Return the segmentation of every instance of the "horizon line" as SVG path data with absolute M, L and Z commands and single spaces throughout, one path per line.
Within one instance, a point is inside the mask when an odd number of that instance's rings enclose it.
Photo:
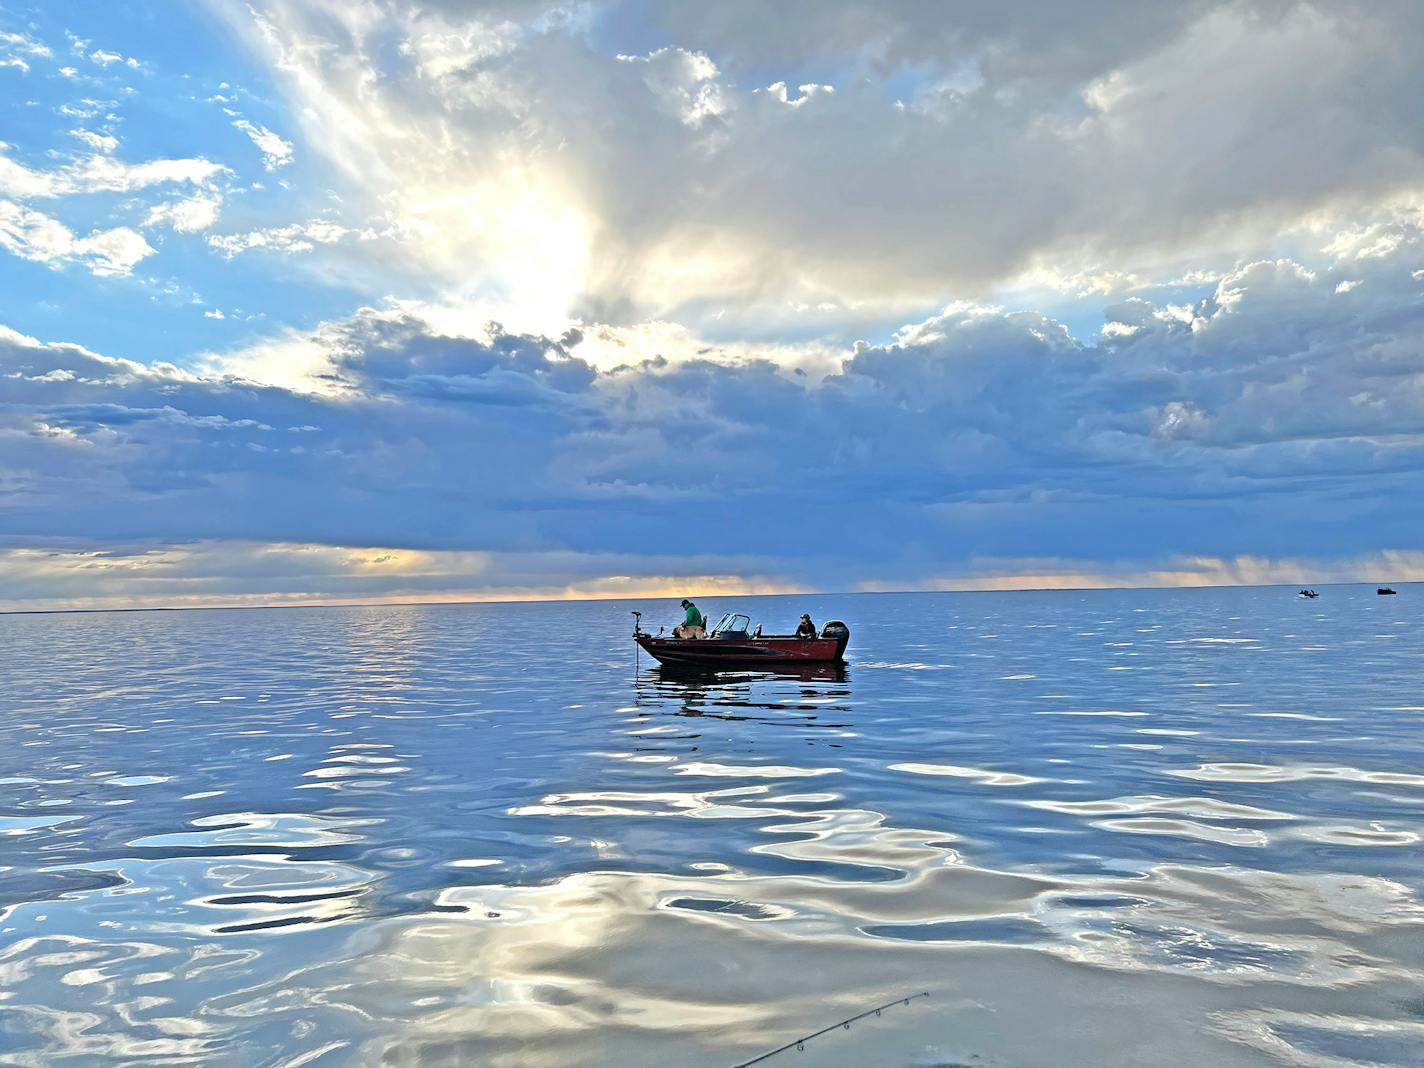
M 428 607 L 493 604 L 556 604 L 578 602 L 665 600 L 665 595 L 611 595 L 595 596 L 458 598 L 446 600 L 360 600 L 352 601 L 280 602 L 262 604 L 162 605 L 115 607 L 0 609 L 0 616 L 166 612 L 375 607 Z M 813 591 L 735 594 L 701 594 L 694 591 L 686 595 L 712 599 L 804 596 L 808 597 L 937 594 L 1052 593 L 1163 590 L 1295 588 L 1299 583 L 1202 582 L 1189 584 L 1133 585 L 1025 586 L 994 588 L 972 587 L 961 588 L 945 587 L 875 590 Z M 1380 585 L 1375 579 L 1306 584 L 1308 588 Z M 1395 585 L 1419 585 L 1419 580 L 1395 580 Z

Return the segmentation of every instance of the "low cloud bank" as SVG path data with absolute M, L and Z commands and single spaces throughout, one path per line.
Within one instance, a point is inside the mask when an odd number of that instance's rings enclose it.
M 416 307 L 367 310 L 204 373 L 111 359 L 79 348 L 0 331 L 0 533 L 13 547 L 223 542 L 366 546 L 547 561 L 536 578 L 488 574 L 477 588 L 451 580 L 443 589 L 560 591 L 614 575 L 705 577 L 821 589 L 934 586 L 945 575 L 969 584 L 982 560 L 1069 559 L 1071 575 L 1103 576 L 1125 567 L 1149 584 L 1187 582 L 1166 559 L 1225 559 L 1225 581 L 1297 581 L 1293 563 L 1255 573 L 1243 560 L 1358 560 L 1387 548 L 1418 545 L 1424 460 L 1424 265 L 1418 221 L 1402 213 L 1387 236 L 1341 248 L 1334 266 L 1311 270 L 1289 260 L 1249 263 L 1222 278 L 1211 295 L 1184 307 L 1131 300 L 1107 307 L 1102 337 L 1082 342 L 1044 314 L 961 305 L 899 331 L 889 344 L 856 344 L 833 374 L 814 375 L 751 355 L 609 361 L 609 334 L 590 328 L 552 337 L 509 333 L 495 324 L 471 337 L 440 330 Z M 660 563 L 585 572 L 566 563 L 612 555 Z M 579 355 L 597 333 L 599 365 Z
M 731 597 L 814 592 L 901 592 L 906 583 L 865 580 L 846 587 L 817 588 L 751 570 L 766 562 L 736 557 L 690 558 L 551 553 L 499 554 L 282 543 L 202 542 L 182 545 L 132 545 L 99 549 L 56 546 L 0 549 L 0 612 L 336 605 L 640 598 Z M 1156 565 L 1062 560 L 977 560 L 962 573 L 924 576 L 908 588 L 945 591 L 989 591 L 1199 587 L 1249 585 L 1318 585 L 1359 582 L 1424 582 L 1424 550 L 1384 552 L 1341 560 L 1271 559 L 1255 557 L 1171 559 Z

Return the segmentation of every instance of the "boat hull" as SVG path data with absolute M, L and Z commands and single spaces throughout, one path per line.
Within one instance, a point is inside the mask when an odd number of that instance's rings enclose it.
M 736 639 L 683 639 L 638 635 L 634 640 L 661 664 L 707 667 L 773 667 L 787 665 L 833 664 L 843 662 L 846 639 L 838 638 L 799 639 L 792 637 L 775 637 Z

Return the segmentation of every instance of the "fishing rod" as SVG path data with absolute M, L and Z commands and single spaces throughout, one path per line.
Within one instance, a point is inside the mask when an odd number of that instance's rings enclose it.
M 799 1051 L 804 1051 L 805 1043 L 839 1028 L 849 1030 L 852 1024 L 869 1016 L 879 1017 L 883 1010 L 902 1004 L 908 1006 L 913 999 L 930 996 L 928 992 L 920 992 L 890 1002 L 833 1024 L 815 1032 L 794 1040 L 769 1052 L 734 1066 L 734 1068 L 747 1068 L 765 1061 L 779 1054 L 794 1048 Z

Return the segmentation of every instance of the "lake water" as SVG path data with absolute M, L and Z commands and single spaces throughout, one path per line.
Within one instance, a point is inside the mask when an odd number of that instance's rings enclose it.
M 790 629 L 801 610 L 850 622 L 850 663 L 842 675 L 671 677 L 633 661 L 630 608 L 670 625 L 679 613 L 670 601 L 0 616 L 0 1061 L 7 1064 L 422 1065 L 735 1065 L 891 1000 L 928 993 L 760 1062 L 767 1066 L 1424 1064 L 1424 684 L 1420 586 L 1391 599 L 1363 587 L 1326 587 L 1315 602 L 1273 589 L 707 599 L 704 610 L 746 609 L 770 629 Z

